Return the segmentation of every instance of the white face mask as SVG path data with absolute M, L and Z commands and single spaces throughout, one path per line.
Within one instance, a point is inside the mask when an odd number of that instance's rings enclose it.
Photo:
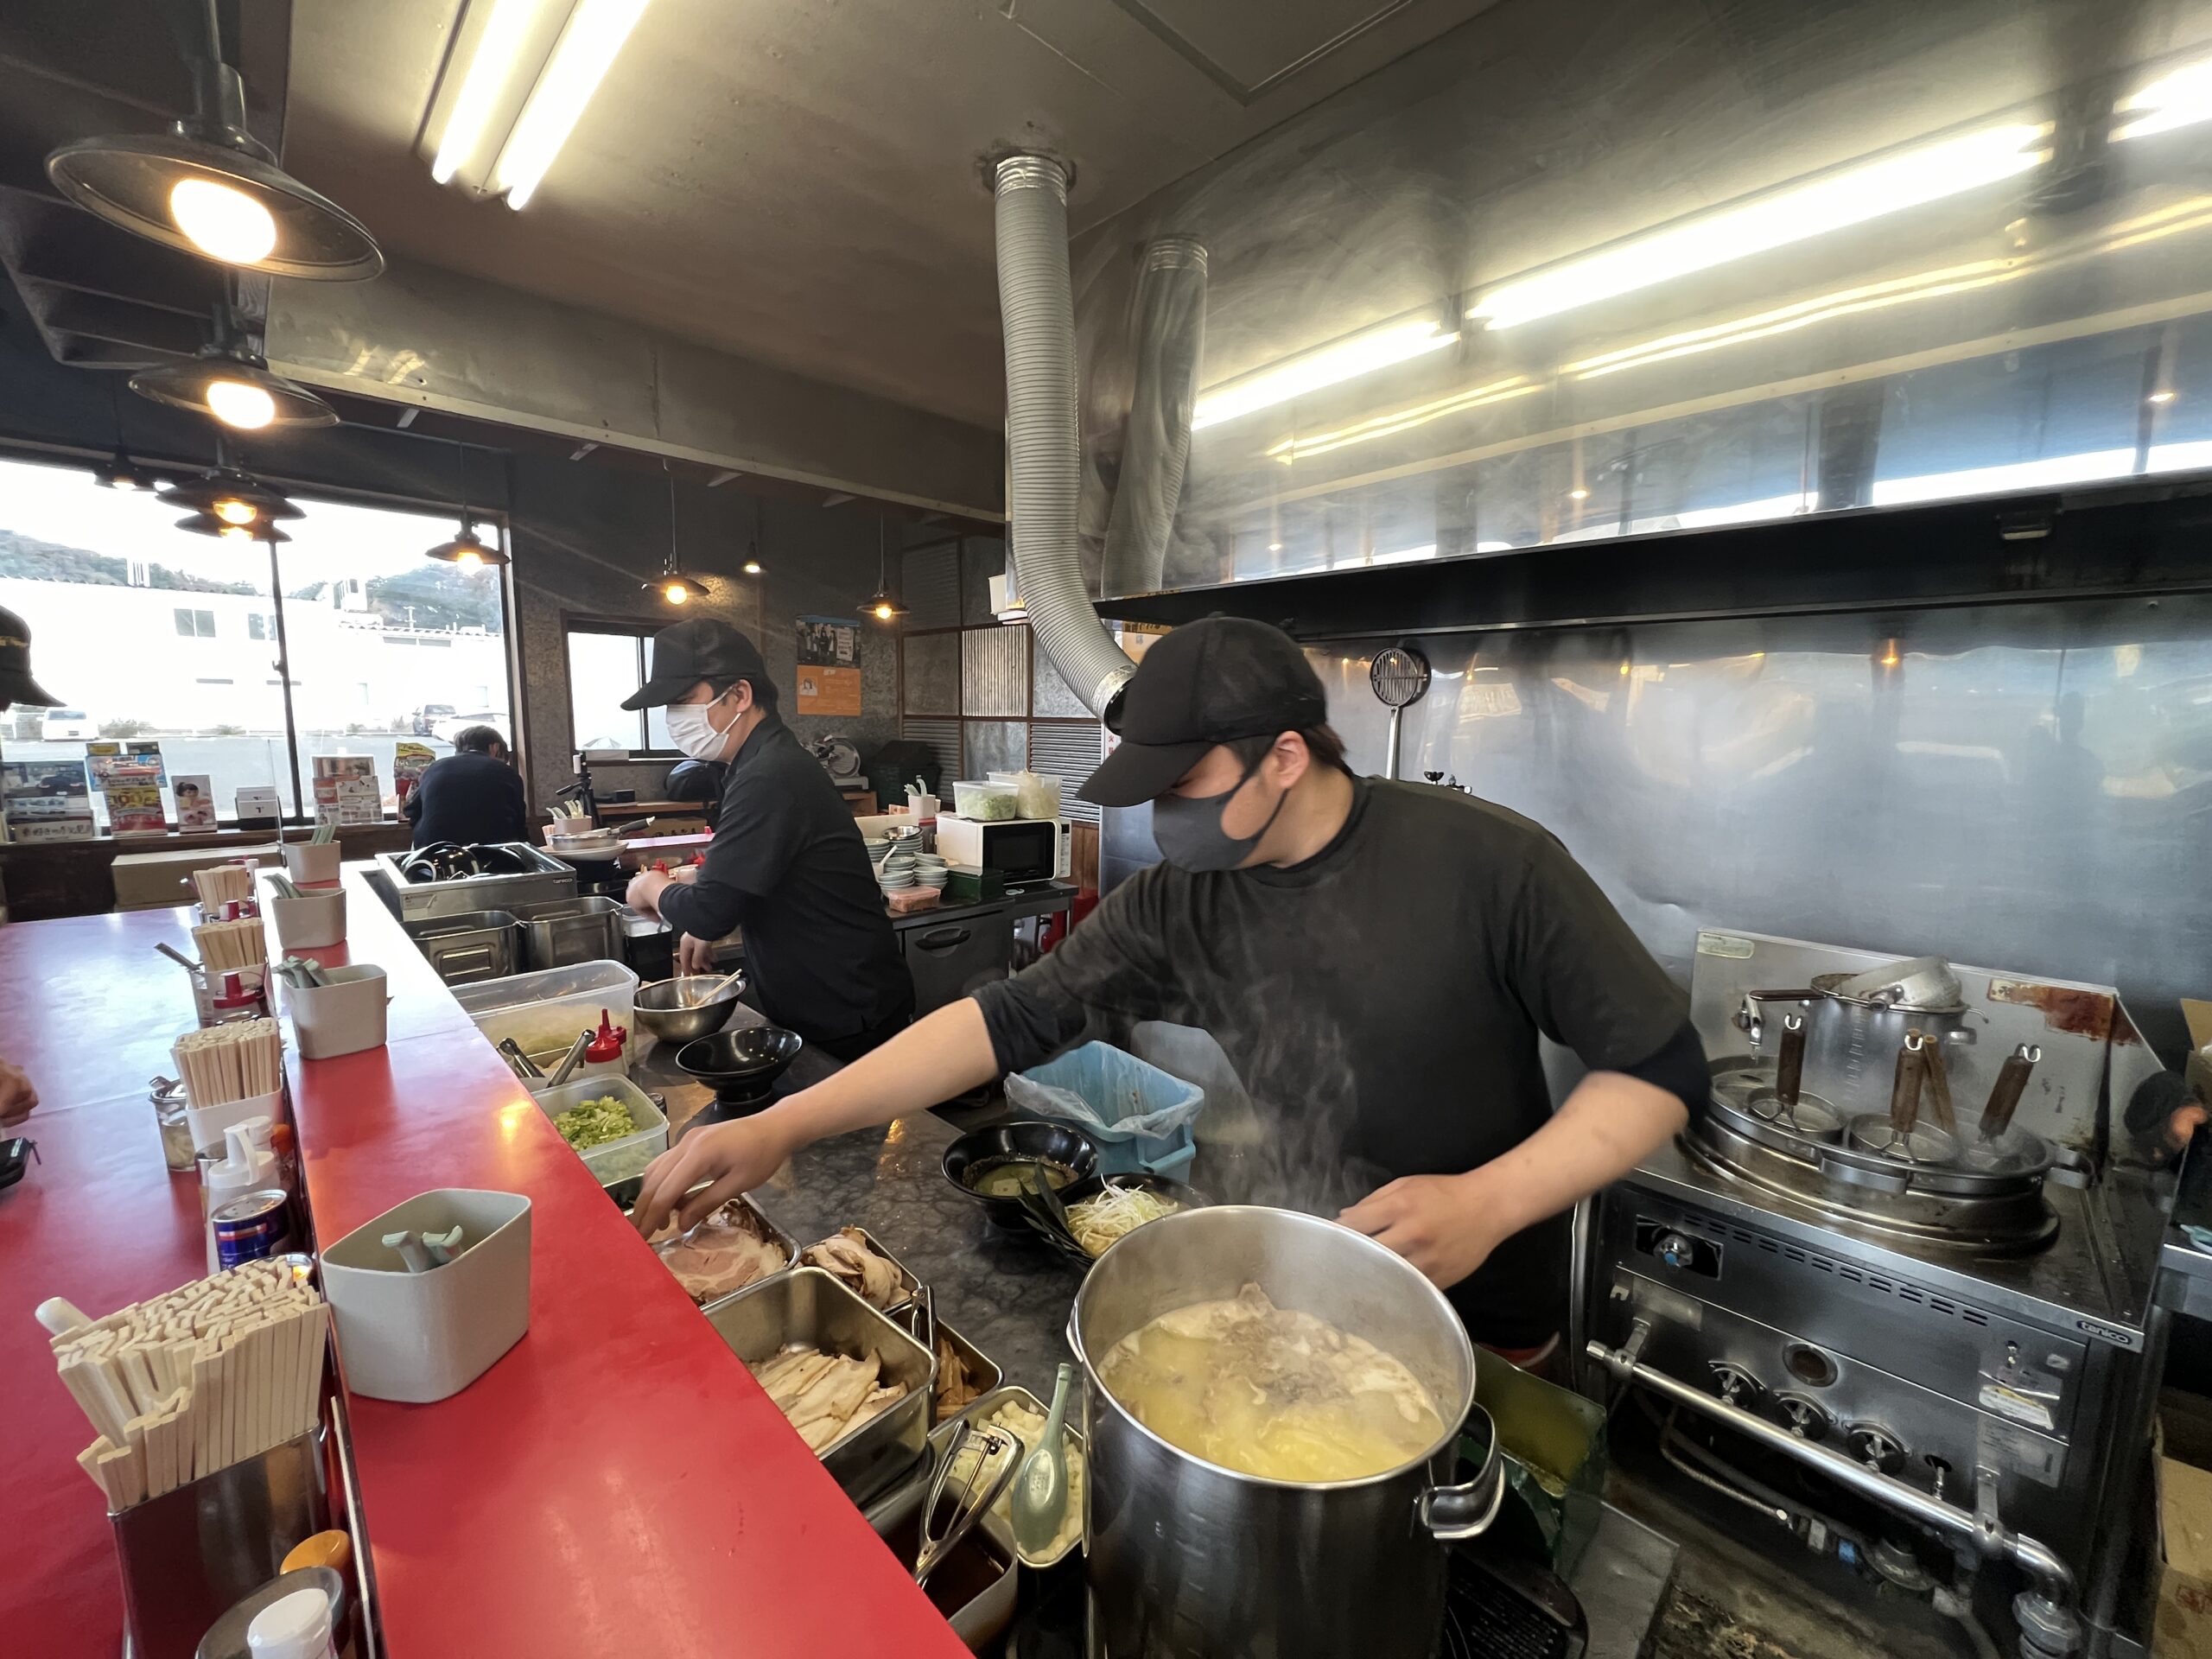
M 718 762 L 725 760 L 731 728 L 715 726 L 709 713 L 721 699 L 707 703 L 669 704 L 665 712 L 671 742 L 684 754 L 700 761 Z

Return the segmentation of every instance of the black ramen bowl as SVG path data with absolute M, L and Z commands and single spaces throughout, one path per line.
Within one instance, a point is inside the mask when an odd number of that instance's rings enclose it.
M 1023 1201 L 1018 1197 L 992 1197 L 978 1191 L 975 1183 L 994 1167 L 1008 1162 L 1035 1159 L 1073 1171 L 1073 1179 L 1054 1190 L 1063 1203 L 1076 1201 L 1100 1190 L 1096 1151 L 1090 1139 L 1066 1124 L 1043 1121 L 1021 1121 L 974 1130 L 959 1137 L 946 1148 L 943 1162 L 944 1173 L 955 1188 L 983 1208 L 994 1221 L 1009 1228 L 1028 1230 Z
M 804 1047 L 804 1039 L 796 1033 L 776 1027 L 749 1027 L 724 1030 L 685 1044 L 676 1054 L 678 1068 L 715 1090 L 718 1099 L 728 1103 L 762 1100 Z

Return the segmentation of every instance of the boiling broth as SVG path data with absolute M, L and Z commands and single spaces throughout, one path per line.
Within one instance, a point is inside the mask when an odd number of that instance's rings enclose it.
M 1236 1299 L 1196 1304 L 1163 1314 L 1119 1341 L 1099 1364 L 1099 1377 L 1116 1399 L 1149 1430 L 1185 1452 L 1231 1470 L 1286 1482 L 1322 1482 L 1363 1478 L 1403 1465 L 1441 1440 L 1445 1427 L 1427 1389 L 1397 1358 L 1306 1313 L 1277 1308 L 1256 1285 L 1246 1285 Z

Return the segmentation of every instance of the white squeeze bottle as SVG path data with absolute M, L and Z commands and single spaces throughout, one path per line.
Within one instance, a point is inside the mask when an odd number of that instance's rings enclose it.
M 248 1626 L 247 1643 L 251 1659 L 334 1659 L 329 1597 L 321 1589 L 305 1588 L 283 1597 L 258 1612 Z
M 212 1218 L 215 1211 L 232 1198 L 275 1183 L 276 1160 L 267 1144 L 271 1125 L 265 1116 L 256 1116 L 229 1127 L 226 1131 L 227 1157 L 203 1166 L 203 1227 L 210 1275 L 220 1270 Z

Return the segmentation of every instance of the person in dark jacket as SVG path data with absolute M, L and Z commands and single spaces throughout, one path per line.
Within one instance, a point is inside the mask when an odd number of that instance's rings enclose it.
M 711 965 L 712 943 L 741 928 L 753 998 L 769 1018 L 840 1061 L 858 1058 L 907 1026 L 915 995 L 859 830 L 849 808 L 823 769 L 777 715 L 777 692 L 751 639 L 725 622 L 702 617 L 663 629 L 654 639 L 652 678 L 623 707 L 664 707 L 671 741 L 694 760 L 727 766 L 728 775 L 706 862 L 688 880 L 643 871 L 630 881 L 626 899 L 633 909 L 661 916 L 677 934 L 678 973 L 701 973 Z
M 418 849 L 442 842 L 471 843 L 523 841 L 530 837 L 524 783 L 510 762 L 507 745 L 495 728 L 474 725 L 455 734 L 454 753 L 435 761 L 425 769 L 404 805 L 404 814 L 414 825 L 411 845 Z

